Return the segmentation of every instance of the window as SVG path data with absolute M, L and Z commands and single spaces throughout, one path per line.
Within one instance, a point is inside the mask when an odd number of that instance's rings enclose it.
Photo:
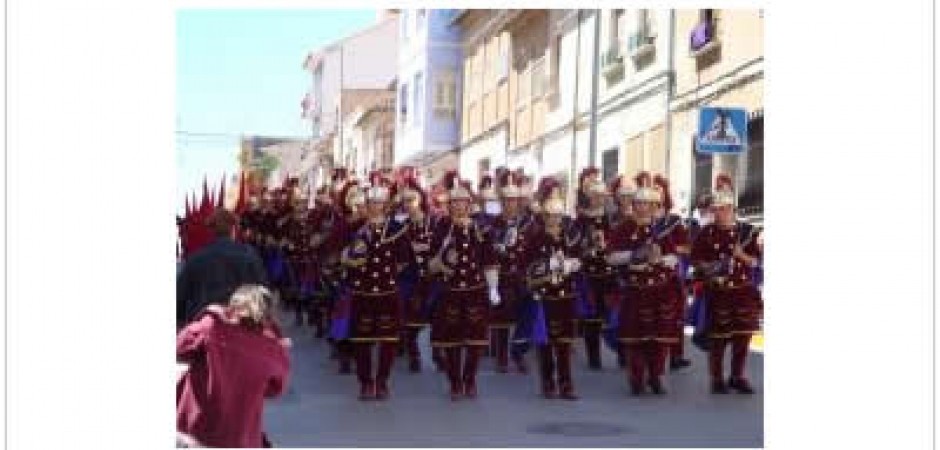
M 408 93 L 408 88 L 407 84 L 401 86 L 399 101 L 399 115 L 400 123 L 403 124 L 407 123 L 408 110 L 407 106 L 409 98 Z
M 436 78 L 433 97 L 434 110 L 436 115 L 451 116 L 456 112 L 456 86 L 455 73 L 453 69 L 441 69 L 436 72 Z
M 483 158 L 479 160 L 478 167 L 478 171 L 479 177 L 477 178 L 482 178 L 483 175 L 489 172 L 490 168 L 490 158 Z
M 413 125 L 417 126 L 420 125 L 423 120 L 423 110 L 422 106 L 423 102 L 423 73 L 418 72 L 415 76 L 414 87 L 414 108 Z
M 427 9 L 418 9 L 417 12 L 417 30 L 420 31 L 422 30 L 426 23 Z
M 742 155 L 745 159 L 744 170 L 745 176 L 738 207 L 742 215 L 748 215 L 763 214 L 763 154 L 763 134 L 763 112 L 748 121 L 748 145 L 746 152 Z
M 498 59 L 496 63 L 498 69 L 497 72 L 498 81 L 501 82 L 508 78 L 509 70 L 509 39 L 505 36 L 501 36 L 499 42 L 499 48 Z
M 610 26 L 609 40 L 612 47 L 621 41 L 626 27 L 624 22 L 625 18 L 625 13 L 623 9 L 615 9 L 611 11 Z
M 524 107 L 529 102 L 531 97 L 532 75 L 532 65 L 530 60 L 528 67 L 518 76 L 517 85 L 517 96 L 516 103 L 519 108 Z
M 479 97 L 482 92 L 482 78 L 483 72 L 482 55 L 479 53 L 483 50 L 481 45 L 477 49 L 473 57 L 472 72 L 472 94 L 474 98 Z
M 699 22 L 692 31 L 690 38 L 690 47 L 693 52 L 698 52 L 714 41 L 716 34 L 717 10 L 710 9 L 699 10 Z
M 537 99 L 540 98 L 548 92 L 548 79 L 545 70 L 545 62 L 544 57 L 534 62 L 531 69 L 532 85 L 531 91 L 533 99 Z
M 635 33 L 639 36 L 646 37 L 651 35 L 651 20 L 650 11 L 646 9 L 638 9 L 637 12 L 637 23 L 635 29 Z
M 402 9 L 400 17 L 400 35 L 403 40 L 407 40 L 408 38 L 409 25 L 408 22 L 408 10 Z
M 563 35 L 558 35 L 554 36 L 550 51 L 550 63 L 551 67 L 549 77 L 549 88 L 551 93 L 557 94 L 560 90 L 561 53 L 562 41 Z
M 602 157 L 602 178 L 605 183 L 609 182 L 617 176 L 619 160 L 618 148 L 615 147 L 603 152 Z
M 699 23 L 713 22 L 715 15 L 715 9 L 703 9 L 699 11 L 700 18 Z

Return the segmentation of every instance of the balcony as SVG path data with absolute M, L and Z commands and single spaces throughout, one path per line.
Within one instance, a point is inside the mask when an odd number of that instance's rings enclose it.
M 690 55 L 695 58 L 700 58 L 714 53 L 720 47 L 716 34 L 716 24 L 712 21 L 706 21 L 698 24 L 692 31 L 690 35 Z
M 615 42 L 602 54 L 601 65 L 604 76 L 610 80 L 611 79 L 622 77 L 624 73 L 623 57 L 620 42 Z
M 655 36 L 652 36 L 648 29 L 644 29 L 630 35 L 628 39 L 628 53 L 632 60 L 636 63 L 655 54 Z

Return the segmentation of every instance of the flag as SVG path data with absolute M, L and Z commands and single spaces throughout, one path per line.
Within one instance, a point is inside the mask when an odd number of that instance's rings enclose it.
M 226 179 L 223 172 L 223 175 L 221 179 L 219 195 L 217 203 L 217 208 L 224 209 L 225 199 L 225 187 Z
M 238 197 L 235 208 L 237 214 L 242 214 L 246 210 L 247 204 L 247 185 L 244 172 L 241 172 L 239 179 L 239 192 Z

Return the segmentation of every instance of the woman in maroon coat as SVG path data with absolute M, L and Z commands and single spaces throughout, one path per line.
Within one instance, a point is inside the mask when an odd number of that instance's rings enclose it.
M 255 285 L 245 285 L 236 290 L 228 307 L 214 305 L 206 308 L 199 318 L 181 331 L 177 338 L 177 361 L 190 366 L 177 385 L 177 431 L 193 438 L 202 445 L 213 447 L 260 448 L 265 442 L 262 423 L 264 399 L 279 396 L 286 386 L 289 372 L 288 339 L 284 339 L 270 315 L 270 294 L 265 288 Z

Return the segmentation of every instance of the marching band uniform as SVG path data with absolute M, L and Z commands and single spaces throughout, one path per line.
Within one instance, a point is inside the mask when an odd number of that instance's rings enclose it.
M 494 224 L 500 213 L 499 198 L 495 189 L 492 176 L 488 174 L 483 174 L 477 186 L 477 193 L 474 204 L 473 220 L 478 224 L 480 229 L 488 236 L 492 233 Z M 508 330 L 512 325 L 513 313 L 505 307 L 505 302 L 498 306 L 491 306 L 489 314 L 489 345 L 483 349 L 483 357 L 496 356 L 500 346 L 498 337 L 503 335 L 498 330 Z M 497 362 L 497 370 L 502 371 L 498 360 Z
M 579 204 L 576 221 L 580 231 L 581 239 L 583 269 L 579 275 L 579 287 L 581 311 L 581 322 L 589 368 L 599 371 L 602 367 L 600 353 L 601 333 L 607 313 L 606 300 L 614 288 L 613 269 L 607 264 L 603 250 L 604 235 L 610 228 L 611 219 L 608 215 L 603 205 L 591 207 L 589 197 L 594 196 L 602 196 L 607 194 L 607 188 L 599 178 L 600 174 L 597 168 L 590 167 L 583 170 L 579 179 Z
M 529 222 L 524 221 L 521 208 L 517 206 L 515 215 L 510 217 L 505 209 L 501 208 L 498 215 L 493 216 L 485 230 L 490 240 L 494 242 L 500 268 L 499 281 L 499 291 L 501 302 L 490 309 L 490 333 L 491 347 L 496 358 L 497 372 L 508 373 L 510 330 L 515 324 L 517 316 L 522 303 L 530 294 L 525 285 L 525 267 L 522 260 L 525 247 Z M 523 194 L 512 179 L 509 170 L 499 170 L 500 194 L 504 200 L 519 200 Z M 492 202 L 498 199 L 491 179 L 487 181 L 482 194 L 485 200 Z M 513 357 L 517 370 L 521 373 L 527 373 L 527 368 L 521 354 Z
M 337 277 L 338 291 L 337 299 L 333 306 L 331 336 L 335 342 L 340 364 L 340 374 L 352 374 L 351 366 L 354 350 L 352 343 L 349 339 L 351 325 L 351 313 L 348 309 L 351 303 L 350 294 L 350 282 L 349 273 L 344 266 L 335 268 Z M 340 194 L 344 208 L 339 223 L 335 226 L 330 245 L 334 248 L 334 254 L 342 255 L 355 236 L 356 232 L 364 226 L 366 221 L 362 211 L 365 201 L 365 197 L 358 180 L 348 180 L 343 185 Z
M 360 400 L 375 399 L 384 400 L 389 396 L 388 380 L 395 357 L 402 320 L 402 305 L 397 280 L 400 261 L 408 261 L 411 257 L 406 224 L 388 216 L 387 211 L 383 211 L 379 216 L 372 216 L 365 225 L 354 232 L 350 245 L 343 252 L 343 263 L 346 267 L 352 301 L 351 316 L 351 341 L 355 344 L 357 373 L 360 384 Z M 374 182 L 367 195 L 367 202 L 386 205 L 390 196 L 389 187 Z M 378 343 L 378 367 L 374 378 L 372 371 L 372 347 Z
M 294 275 L 290 293 L 293 298 L 295 306 L 295 318 L 298 326 L 303 325 L 305 312 L 308 318 L 308 323 L 312 323 L 312 316 L 310 306 L 312 282 L 309 262 L 311 255 L 308 237 L 310 233 L 308 218 L 309 214 L 306 208 L 306 198 L 299 196 L 295 198 L 293 213 L 288 219 L 286 237 L 288 242 L 287 249 L 287 258 L 291 266 Z
M 489 305 L 486 299 L 495 304 L 499 303 L 498 284 L 498 262 L 491 243 L 477 224 L 469 217 L 469 204 L 473 201 L 468 183 L 458 181 L 456 172 L 450 172 L 445 177 L 445 186 L 449 189 L 450 215 L 442 220 L 432 238 L 432 252 L 431 269 L 443 276 L 442 292 L 432 316 L 431 346 L 443 349 L 445 353 L 445 366 L 450 384 L 451 400 L 458 400 L 462 395 L 468 398 L 475 398 L 477 394 L 476 375 L 482 350 L 488 345 L 487 334 Z
M 312 286 L 312 291 L 310 305 L 311 319 L 315 328 L 315 337 L 320 338 L 324 337 L 326 329 L 325 321 L 328 316 L 330 303 L 335 291 L 331 279 L 326 276 L 324 272 L 326 261 L 325 255 L 329 253 L 328 239 L 337 220 L 337 212 L 333 206 L 329 187 L 324 186 L 318 189 L 314 207 L 310 212 L 307 221 L 309 234 L 304 237 L 307 244 L 307 260 L 310 282 Z
M 678 338 L 676 331 L 676 299 L 673 278 L 678 260 L 675 254 L 662 254 L 672 247 L 669 234 L 662 234 L 652 221 L 651 213 L 644 217 L 637 213 L 634 220 L 624 222 L 608 235 L 609 244 L 608 263 L 619 268 L 619 276 L 625 287 L 619 313 L 619 336 L 627 355 L 629 384 L 634 395 L 642 394 L 646 383 L 657 396 L 665 393 L 662 381 L 668 344 L 673 344 Z M 641 202 L 652 204 L 660 201 L 661 193 L 653 188 L 649 174 L 641 173 L 637 178 L 638 191 L 635 196 L 635 205 Z
M 726 393 L 728 387 L 743 393 L 753 393 L 753 389 L 744 375 L 751 334 L 759 330 L 759 323 L 763 304 L 760 292 L 755 284 L 754 269 L 759 266 L 762 255 L 761 249 L 758 245 L 760 230 L 743 222 L 733 220 L 735 197 L 730 178 L 723 174 L 718 179 L 712 207 L 716 210 L 716 223 L 705 225 L 699 232 L 692 247 L 691 261 L 705 282 L 703 292 L 709 342 L 709 367 L 712 393 Z M 731 375 L 726 384 L 723 375 L 723 357 L 729 342 L 731 347 Z M 730 208 L 731 219 L 726 224 L 721 222 L 722 208 Z
M 652 181 L 661 194 L 660 211 L 660 217 L 656 219 L 663 234 L 668 234 L 670 247 L 662 249 L 665 254 L 675 254 L 678 258 L 678 262 L 674 276 L 671 281 L 674 283 L 677 309 L 676 325 L 678 340 L 669 347 L 669 369 L 674 370 L 690 366 L 691 362 L 684 357 L 684 332 L 688 294 L 685 281 L 691 248 L 690 234 L 682 217 L 670 212 L 673 205 L 668 180 L 660 175 L 656 175 Z
M 616 212 L 610 217 L 609 230 L 625 226 L 624 224 L 633 220 L 632 205 L 637 189 L 632 180 L 624 175 L 620 175 L 610 182 L 609 190 L 615 200 Z M 608 310 L 605 319 L 603 335 L 605 342 L 617 356 L 618 366 L 622 369 L 626 369 L 626 351 L 618 337 L 620 302 L 622 296 L 609 293 L 605 303 Z M 619 278 L 615 274 L 612 284 L 615 289 L 621 289 Z
M 400 191 L 404 202 L 407 216 L 407 239 L 412 250 L 412 256 L 401 276 L 401 285 L 405 307 L 404 331 L 405 347 L 409 360 L 409 371 L 416 373 L 421 371 L 421 361 L 420 350 L 417 339 L 422 329 L 429 325 L 429 311 L 437 280 L 430 272 L 429 263 L 431 256 L 431 239 L 437 219 L 429 214 L 429 207 L 426 195 L 414 177 L 407 177 L 402 181 Z
M 572 345 L 577 336 L 576 285 L 575 275 L 581 266 L 578 229 L 565 226 L 561 219 L 564 214 L 564 203 L 556 189 L 555 194 L 541 201 L 542 214 L 554 216 L 544 218 L 544 226 L 531 229 L 525 243 L 524 264 L 527 268 L 527 283 L 533 291 L 534 300 L 540 302 L 544 315 L 545 343 L 539 344 L 537 349 L 543 397 L 554 398 L 557 394 L 560 398 L 574 400 L 578 398 L 575 393 L 571 370 L 571 353 Z

